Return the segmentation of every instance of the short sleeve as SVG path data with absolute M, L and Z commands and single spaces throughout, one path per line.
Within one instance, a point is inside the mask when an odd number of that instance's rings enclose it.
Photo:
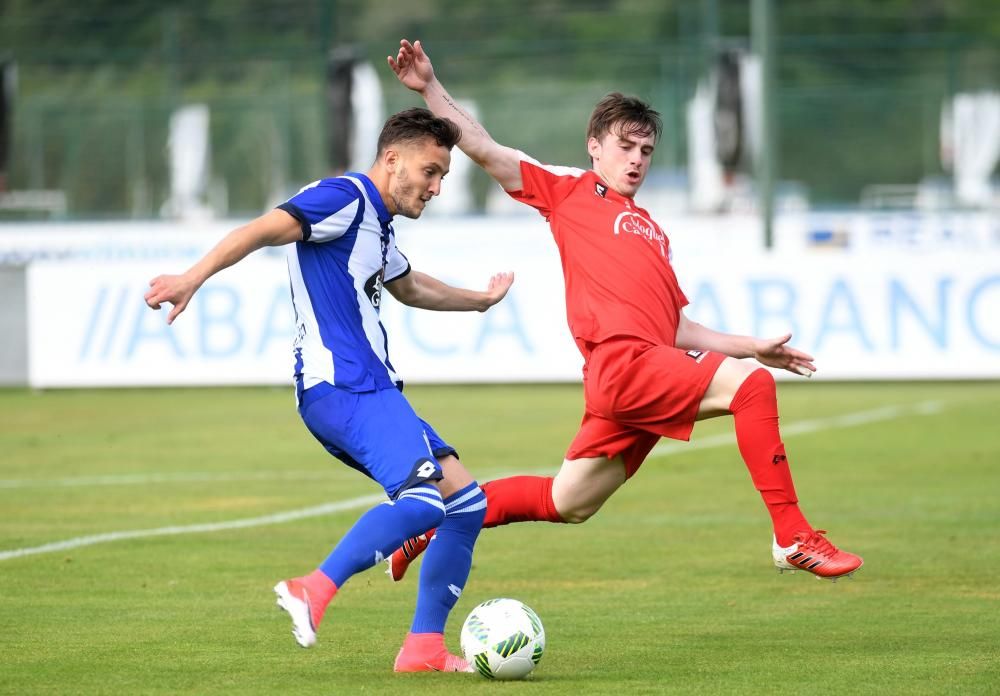
M 388 283 L 403 277 L 409 273 L 411 268 L 407 258 L 393 243 L 391 246 L 387 255 L 385 272 L 384 277 L 384 282 Z
M 547 219 L 553 210 L 570 194 L 584 172 L 580 169 L 562 166 L 544 165 L 522 153 L 522 158 L 520 163 L 522 186 L 520 190 L 506 192 L 514 199 L 535 208 Z
M 338 178 L 320 180 L 306 186 L 286 202 L 276 207 L 290 214 L 298 220 L 302 228 L 304 241 L 325 242 L 341 237 L 351 226 L 359 221 L 364 212 L 364 200 L 356 186 L 349 182 Z

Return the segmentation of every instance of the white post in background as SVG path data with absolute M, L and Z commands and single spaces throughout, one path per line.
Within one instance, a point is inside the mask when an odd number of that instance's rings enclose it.
M 953 172 L 956 198 L 960 204 L 973 207 L 987 207 L 994 203 L 994 195 L 990 179 L 1000 157 L 1000 92 L 981 92 L 973 94 L 957 94 L 950 102 L 946 102 L 942 110 L 941 131 L 942 160 L 945 167 Z
M 168 142 L 170 173 L 170 196 L 161 209 L 161 216 L 176 219 L 205 219 L 211 217 L 211 210 L 206 201 L 206 194 L 209 177 L 211 156 L 209 126 L 210 117 L 209 107 L 204 104 L 190 104 L 177 109 L 170 118 Z
M 688 139 L 688 174 L 690 182 L 691 208 L 697 212 L 720 212 L 724 205 L 726 194 L 722 168 L 716 156 L 716 139 L 714 121 L 716 94 L 716 78 L 714 73 L 699 83 L 695 95 L 687 105 L 686 116 Z
M 369 61 L 358 62 L 352 67 L 350 101 L 352 114 L 350 127 L 349 152 L 350 170 L 364 172 L 370 168 L 375 158 L 377 141 L 383 125 L 385 108 L 382 91 L 377 72 Z

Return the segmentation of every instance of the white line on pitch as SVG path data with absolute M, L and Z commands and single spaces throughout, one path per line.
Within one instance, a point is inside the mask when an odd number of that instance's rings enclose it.
M 50 487 L 72 487 L 138 485 L 154 483 L 219 482 L 242 481 L 290 481 L 327 479 L 333 477 L 334 471 L 276 471 L 254 472 L 186 472 L 130 474 L 116 474 L 60 478 L 56 479 L 0 479 L 0 489 L 12 489 Z
M 67 550 L 107 542 L 150 537 L 212 532 L 255 527 L 326 515 L 369 506 L 386 499 L 380 494 L 364 496 L 342 501 L 270 515 L 213 523 L 165 527 L 150 529 L 113 532 L 82 537 L 31 547 L 0 552 L 0 561 L 31 555 Z M 939 412 L 942 408 L 941 402 L 927 401 L 907 406 L 891 406 L 821 419 L 793 422 L 782 427 L 783 436 L 805 434 L 830 429 L 856 426 L 894 419 L 911 415 L 927 415 Z M 669 443 L 657 446 L 649 456 L 664 456 L 689 450 L 710 448 L 735 443 L 733 434 L 720 434 L 700 439 L 692 443 Z
M 812 433 L 824 430 L 859 426 L 914 415 L 928 415 L 940 412 L 944 406 L 939 401 L 926 401 L 910 405 L 889 406 L 819 419 L 800 421 L 780 426 L 781 435 L 785 437 Z M 687 442 L 672 441 L 659 444 L 652 451 L 649 456 L 664 456 L 687 451 L 736 444 L 734 433 L 722 433 Z
M 39 546 L 0 552 L 0 561 L 25 556 L 67 550 L 102 543 L 131 539 L 185 534 L 213 532 L 255 527 L 326 515 L 373 505 L 386 499 L 383 494 L 374 494 L 342 501 L 270 515 L 233 520 L 225 522 L 163 527 L 150 529 L 113 532 L 81 537 Z

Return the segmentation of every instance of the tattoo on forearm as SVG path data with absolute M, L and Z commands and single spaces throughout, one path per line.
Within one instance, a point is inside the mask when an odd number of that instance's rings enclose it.
M 461 116 L 463 120 L 481 135 L 488 137 L 487 131 L 451 98 L 450 95 L 445 94 L 443 98 L 447 105 L 460 116 Z

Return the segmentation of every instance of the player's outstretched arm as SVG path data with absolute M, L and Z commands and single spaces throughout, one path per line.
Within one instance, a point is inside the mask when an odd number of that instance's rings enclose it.
M 458 105 L 435 76 L 432 64 L 419 40 L 412 43 L 403 38 L 397 57 L 387 56 L 388 63 L 401 83 L 422 96 L 431 112 L 438 116 L 450 119 L 460 127 L 463 133 L 458 147 L 481 167 L 508 192 L 522 189 L 520 167 L 521 154 L 516 150 L 496 143 L 483 126 Z
M 282 210 L 275 209 L 230 232 L 196 264 L 181 275 L 160 275 L 150 281 L 150 289 L 145 293 L 144 298 L 148 306 L 157 311 L 165 301 L 173 307 L 166 318 L 169 325 L 185 309 L 193 295 L 207 279 L 219 271 L 238 262 L 254 251 L 267 246 L 278 246 L 302 239 L 301 225 L 294 217 Z
M 786 344 L 792 338 L 790 333 L 778 338 L 766 339 L 723 333 L 710 329 L 689 319 L 681 312 L 675 344 L 680 349 L 710 350 L 737 358 L 745 358 L 752 357 L 766 366 L 783 369 L 809 377 L 816 369 L 811 356 Z
M 492 276 L 485 291 L 477 291 L 454 287 L 422 272 L 412 271 L 404 276 L 384 285 L 394 297 L 403 304 L 417 308 L 442 311 L 485 311 L 502 300 L 506 295 L 514 280 L 513 272 L 498 273 Z

